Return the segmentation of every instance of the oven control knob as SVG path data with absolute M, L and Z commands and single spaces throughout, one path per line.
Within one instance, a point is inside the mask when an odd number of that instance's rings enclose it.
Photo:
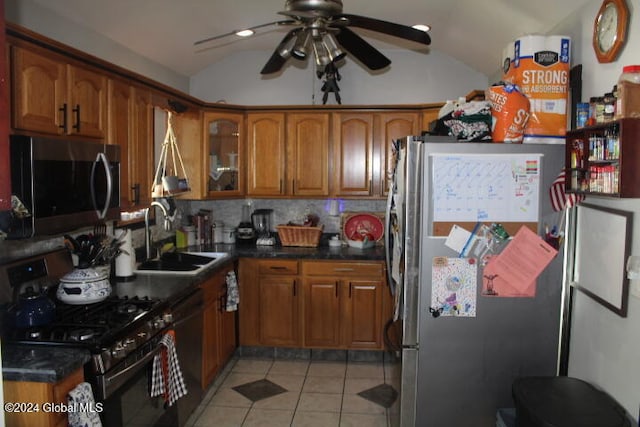
M 156 317 L 153 321 L 152 327 L 156 330 L 162 329 L 165 325 L 165 323 L 163 319 L 159 317 Z
M 118 342 L 113 348 L 111 352 L 112 357 L 116 358 L 117 359 L 123 358 L 126 354 L 126 350 L 122 343 Z
M 131 351 L 132 350 L 136 348 L 136 343 L 135 339 L 129 338 L 127 338 L 123 343 L 122 345 L 125 352 Z

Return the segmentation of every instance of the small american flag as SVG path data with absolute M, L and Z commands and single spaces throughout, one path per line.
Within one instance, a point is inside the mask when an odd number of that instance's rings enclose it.
M 584 200 L 584 195 L 577 194 L 573 193 L 569 194 L 565 194 L 565 172 L 563 169 L 551 185 L 549 191 L 552 207 L 554 211 L 561 211 L 567 209 Z

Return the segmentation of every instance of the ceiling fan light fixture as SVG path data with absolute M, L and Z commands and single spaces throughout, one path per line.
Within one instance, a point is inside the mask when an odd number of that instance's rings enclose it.
M 304 30 L 297 35 L 295 42 L 291 51 L 291 56 L 296 59 L 303 60 L 307 57 L 309 40 L 310 36 L 308 31 Z
M 292 49 L 295 42 L 295 38 L 291 38 L 291 39 L 282 44 L 277 48 L 277 52 L 280 57 L 285 60 L 291 57 L 292 55 Z
M 326 33 L 323 39 L 323 43 L 330 58 L 332 62 L 338 61 L 342 59 L 346 56 L 346 52 L 343 51 L 339 46 L 332 34 Z
M 322 39 L 314 38 L 313 41 L 313 47 L 316 63 L 318 67 L 324 67 L 332 62 L 331 58 L 327 49 Z
M 431 27 L 429 25 L 421 24 L 417 24 L 412 26 L 414 29 L 426 32 L 430 31 Z
M 253 30 L 249 29 L 243 29 L 245 30 L 240 30 L 235 32 L 235 36 L 236 35 L 240 37 L 247 37 L 251 36 L 256 33 Z

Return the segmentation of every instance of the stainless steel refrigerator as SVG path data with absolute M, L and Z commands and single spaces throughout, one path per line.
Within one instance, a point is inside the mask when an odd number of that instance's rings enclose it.
M 535 297 L 508 298 L 482 295 L 482 266 L 478 264 L 476 281 L 477 295 L 474 316 L 441 315 L 432 302 L 433 257 L 461 257 L 460 253 L 445 244 L 447 237 L 434 232 L 434 225 L 445 222 L 465 224 L 465 220 L 496 222 L 519 220 L 518 213 L 501 208 L 501 200 L 490 200 L 488 207 L 482 207 L 488 192 L 495 190 L 483 179 L 492 174 L 492 160 L 509 168 L 510 160 L 531 156 L 532 166 L 537 173 L 536 194 L 526 207 L 532 209 L 525 220 L 536 221 L 539 235 L 559 220 L 561 214 L 552 209 L 548 190 L 564 167 L 564 145 L 451 142 L 449 138 L 425 137 L 406 137 L 396 142 L 397 158 L 387 209 L 387 260 L 391 289 L 397 296 L 397 325 L 402 332 L 397 354 L 401 355 L 399 398 L 391 412 L 391 424 L 406 427 L 495 427 L 497 409 L 514 407 L 511 390 L 513 379 L 522 376 L 557 374 L 563 281 L 563 255 L 561 251 L 538 277 Z M 444 202 L 440 198 L 452 183 L 463 183 L 457 190 L 470 200 L 468 204 Z M 442 171 L 449 167 L 447 180 L 442 179 Z M 469 206 L 469 213 L 455 212 Z M 510 195 L 513 189 L 497 189 Z M 450 179 L 457 172 L 461 179 Z

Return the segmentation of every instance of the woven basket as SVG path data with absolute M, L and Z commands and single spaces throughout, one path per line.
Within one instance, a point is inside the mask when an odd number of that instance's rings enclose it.
M 318 247 L 320 239 L 323 230 L 323 226 L 316 227 L 290 226 L 279 225 L 276 227 L 282 244 L 284 246 L 311 247 Z

